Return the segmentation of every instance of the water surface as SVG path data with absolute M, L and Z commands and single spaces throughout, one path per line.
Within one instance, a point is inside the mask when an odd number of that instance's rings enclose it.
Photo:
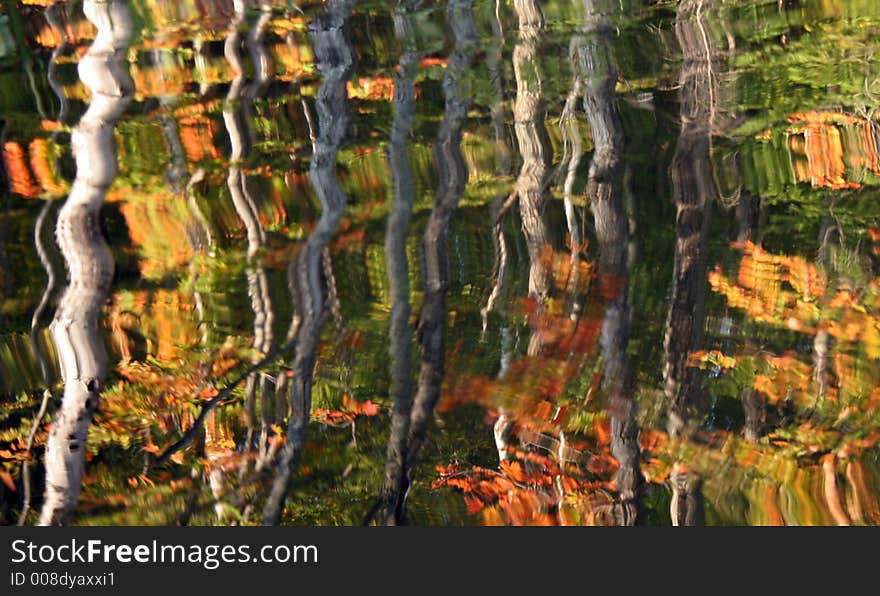
M 25 0 L 0 7 L 0 118 L 3 158 L 0 222 L 0 515 L 3 523 L 127 524 L 712 525 L 873 525 L 880 520 L 880 367 L 880 234 L 877 36 L 880 6 L 869 0 L 808 1 L 451 0 L 447 2 L 72 0 Z

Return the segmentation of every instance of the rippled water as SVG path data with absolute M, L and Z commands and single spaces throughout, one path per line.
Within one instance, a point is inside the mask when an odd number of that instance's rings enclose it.
M 0 95 L 3 159 L 0 223 L 0 486 L 2 523 L 205 524 L 631 525 L 873 525 L 880 520 L 880 368 L 880 162 L 877 120 L 880 74 L 875 65 L 880 6 L 871 0 L 734 2 L 605 0 L 404 2 L 192 0 L 25 0 L 0 7 Z

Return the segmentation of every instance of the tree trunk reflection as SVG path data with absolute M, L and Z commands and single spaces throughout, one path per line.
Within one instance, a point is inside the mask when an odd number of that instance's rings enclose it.
M 300 321 L 296 328 L 296 350 L 291 369 L 292 377 L 288 387 L 290 412 L 285 443 L 279 453 L 274 481 L 263 512 L 263 525 L 273 525 L 279 523 L 287 492 L 304 447 L 311 406 L 311 396 L 316 349 L 328 315 L 327 302 L 328 290 L 324 264 L 327 246 L 342 217 L 347 199 L 335 175 L 336 160 L 339 149 L 346 137 L 350 121 L 346 85 L 355 64 L 355 53 L 348 36 L 347 28 L 354 0 L 329 0 L 324 10 L 309 25 L 309 32 L 318 71 L 325 77 L 317 93 L 316 102 L 320 132 L 314 143 L 310 167 L 310 179 L 322 207 L 321 216 L 299 255 L 291 263 L 289 274 L 292 283 L 295 305 Z
M 682 53 L 682 63 L 679 77 L 680 131 L 671 167 L 672 189 L 676 212 L 676 235 L 671 302 L 667 320 L 664 344 L 664 368 L 665 396 L 669 405 L 667 431 L 674 437 L 690 431 L 696 423 L 695 417 L 704 410 L 705 402 L 701 386 L 702 379 L 698 369 L 687 365 L 689 353 L 702 347 L 704 332 L 704 306 L 707 286 L 706 247 L 710 210 L 714 195 L 710 158 L 711 136 L 718 103 L 717 53 L 708 30 L 705 3 L 688 0 L 679 5 L 675 23 L 675 31 Z M 674 525 L 699 525 L 703 523 L 701 481 L 697 472 L 677 463 L 670 477 L 673 493 L 671 516 Z
M 99 213 L 103 199 L 117 172 L 117 163 L 114 125 L 128 104 L 132 94 L 132 85 L 124 66 L 124 54 L 132 32 L 132 21 L 128 4 L 121 0 L 106 2 L 86 0 L 83 7 L 85 14 L 98 30 L 95 40 L 79 63 L 79 74 L 82 81 L 92 92 L 91 103 L 71 135 L 77 173 L 70 194 L 58 217 L 56 236 L 69 272 L 69 283 L 63 294 L 51 328 L 60 360 L 64 386 L 63 399 L 48 439 L 46 458 L 46 492 L 39 523 L 43 525 L 68 524 L 72 519 L 81 488 L 84 466 L 85 446 L 88 428 L 97 405 L 106 372 L 107 355 L 99 333 L 98 319 L 113 276 L 113 258 L 100 230 Z
M 614 477 L 621 498 L 614 508 L 614 522 L 621 525 L 635 525 L 640 517 L 640 499 L 643 487 L 640 465 L 639 435 L 629 362 L 626 350 L 629 337 L 630 318 L 628 296 L 628 255 L 629 243 L 628 222 L 622 199 L 622 157 L 624 133 L 616 107 L 614 89 L 618 74 L 611 55 L 610 38 L 611 30 L 606 8 L 598 1 L 586 0 L 585 34 L 588 40 L 576 48 L 578 68 L 583 78 L 585 93 L 584 105 L 594 141 L 594 152 L 589 170 L 586 193 L 593 215 L 598 246 L 598 269 L 600 289 L 606 300 L 606 309 L 599 340 L 603 364 L 602 388 L 608 396 L 611 422 L 611 453 L 620 465 Z
M 406 251 L 406 240 L 415 192 L 412 170 L 407 155 L 407 144 L 415 117 L 415 89 L 414 80 L 422 54 L 418 47 L 411 5 L 401 4 L 394 13 L 395 34 L 403 48 L 394 82 L 394 115 L 387 154 L 387 161 L 391 173 L 393 189 L 392 211 L 388 219 L 385 243 L 386 259 L 391 298 L 391 310 L 389 331 L 391 366 L 391 392 L 393 403 L 390 434 L 387 449 L 383 486 L 380 493 L 378 514 L 380 523 L 394 525 L 404 519 L 402 507 L 406 483 L 406 463 L 408 438 L 413 401 L 413 386 L 411 378 L 411 351 L 409 267 Z
M 450 280 L 449 272 L 448 235 L 452 216 L 464 192 L 469 172 L 460 148 L 463 128 L 471 101 L 463 92 L 461 80 L 470 68 L 479 35 L 473 19 L 470 0 L 450 0 L 447 5 L 447 25 L 452 31 L 455 47 L 443 78 L 444 103 L 444 115 L 434 147 L 434 156 L 439 175 L 439 184 L 435 195 L 433 207 L 422 238 L 424 298 L 417 331 L 421 352 L 419 371 L 410 424 L 406 457 L 407 475 L 409 479 L 426 438 L 428 425 L 437 403 L 444 374 L 444 335 L 446 319 L 446 295 Z M 398 508 L 402 513 L 398 523 L 407 521 L 402 501 Z M 399 497 L 405 501 L 405 490 Z
M 707 285 L 706 274 L 706 238 L 709 220 L 709 209 L 714 193 L 709 156 L 711 132 L 718 94 L 716 53 L 707 32 L 703 4 L 687 0 L 680 5 L 675 23 L 675 32 L 684 56 L 679 77 L 680 131 L 671 169 L 673 199 L 676 207 L 676 236 L 671 305 L 668 313 L 664 346 L 664 369 L 665 392 L 669 405 L 668 430 L 672 436 L 682 432 L 694 413 L 702 405 L 701 382 L 697 369 L 687 366 L 688 353 L 701 347 L 704 333 L 704 305 Z
M 547 199 L 546 184 L 548 170 L 552 156 L 549 137 L 545 124 L 545 111 L 540 70 L 538 64 L 538 42 L 544 27 L 544 16 L 537 0 L 514 0 L 514 9 L 518 18 L 519 39 L 513 51 L 513 62 L 517 92 L 513 110 L 516 136 L 523 163 L 515 185 L 523 229 L 529 254 L 529 295 L 542 305 L 550 297 L 551 283 L 549 272 L 541 257 L 541 251 L 548 245 L 544 213 Z M 530 345 L 529 354 L 536 355 L 539 345 Z

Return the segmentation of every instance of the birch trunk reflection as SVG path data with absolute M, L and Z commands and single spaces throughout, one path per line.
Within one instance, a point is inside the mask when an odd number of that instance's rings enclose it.
M 515 0 L 514 7 L 518 23 L 518 41 L 513 51 L 513 63 L 517 91 L 513 111 L 518 148 L 523 161 L 514 187 L 513 196 L 517 198 L 529 260 L 528 288 L 530 298 L 534 299 L 540 312 L 545 307 L 551 292 L 550 274 L 540 252 L 548 245 L 544 213 L 547 197 L 547 178 L 552 152 L 545 124 L 545 113 L 541 76 L 538 63 L 538 42 L 544 27 L 544 16 L 537 0 Z M 505 460 L 514 429 L 514 424 L 505 408 L 499 408 L 499 415 L 494 425 L 493 433 L 500 462 Z M 541 334 L 533 328 L 527 350 L 529 356 L 539 355 L 542 345 Z
M 523 230 L 529 254 L 529 294 L 540 304 L 544 304 L 550 294 L 550 275 L 539 253 L 547 244 L 546 228 L 543 217 L 547 198 L 546 180 L 551 158 L 550 140 L 545 125 L 545 109 L 542 94 L 542 83 L 537 59 L 538 41 L 544 27 L 544 16 L 537 0 L 515 0 L 514 5 L 519 27 L 519 40 L 513 51 L 513 61 L 517 92 L 514 107 L 515 132 L 523 162 L 515 187 L 518 198 Z M 538 347 L 530 345 L 529 354 L 534 355 Z
M 598 268 L 600 288 L 606 300 L 606 309 L 599 340 L 602 359 L 602 387 L 608 396 L 611 425 L 611 452 L 619 465 L 614 477 L 621 498 L 614 508 L 614 521 L 620 525 L 635 525 L 640 519 L 640 499 L 643 487 L 640 465 L 639 431 L 627 350 L 630 322 L 630 308 L 628 300 L 628 255 L 629 243 L 628 222 L 622 198 L 622 157 L 624 133 L 617 110 L 614 89 L 618 74 L 611 55 L 611 27 L 603 0 L 585 0 L 585 32 L 586 42 L 576 48 L 578 70 L 583 79 L 585 94 L 584 105 L 594 141 L 594 151 L 588 174 L 586 196 L 592 210 L 598 247 Z
M 279 453 L 274 481 L 263 512 L 263 525 L 274 525 L 279 523 L 286 495 L 304 447 L 311 406 L 311 395 L 316 349 L 328 314 L 327 303 L 328 291 L 324 263 L 327 246 L 342 217 L 347 199 L 334 172 L 338 151 L 346 137 L 350 121 L 346 85 L 355 65 L 355 53 L 348 36 L 347 27 L 355 0 L 329 0 L 324 10 L 308 26 L 318 71 L 325 76 L 317 94 L 316 103 L 320 132 L 314 143 L 310 167 L 310 179 L 322 207 L 321 216 L 301 252 L 291 264 L 290 277 L 300 320 L 296 330 L 296 351 L 292 365 L 292 378 L 289 385 L 289 399 L 290 413 L 285 443 Z
M 704 3 L 687 0 L 680 5 L 674 27 L 683 55 L 679 79 L 680 131 L 671 169 L 673 197 L 676 208 L 676 236 L 671 305 L 668 313 L 664 343 L 664 369 L 665 394 L 669 405 L 668 431 L 672 436 L 681 433 L 701 404 L 700 374 L 696 368 L 687 366 L 688 353 L 701 347 L 704 333 L 704 307 L 707 285 L 706 246 L 710 209 L 714 194 L 710 162 L 710 138 L 718 96 L 717 57 L 707 30 Z
M 226 58 L 238 74 L 231 85 L 223 110 L 223 118 L 230 139 L 231 155 L 227 184 L 235 211 L 245 227 L 247 242 L 246 256 L 247 260 L 246 276 L 248 293 L 254 318 L 253 364 L 277 349 L 274 331 L 275 312 L 271 297 L 267 270 L 259 262 L 266 243 L 266 235 L 260 220 L 259 204 L 253 194 L 251 181 L 242 168 L 251 151 L 253 133 L 249 125 L 248 109 L 251 101 L 265 94 L 271 82 L 272 62 L 263 44 L 266 29 L 271 17 L 271 6 L 262 5 L 260 15 L 253 27 L 247 32 L 246 42 L 254 67 L 255 80 L 248 84 L 245 79 L 240 52 L 241 36 L 238 23 L 230 31 L 225 47 Z M 257 444 L 257 466 L 261 467 L 270 459 L 269 446 L 270 411 L 274 406 L 272 391 L 273 380 L 263 370 L 249 374 L 245 386 L 245 411 L 247 430 L 245 445 L 247 451 L 253 451 L 257 420 L 257 399 L 260 399 L 260 429 Z
M 462 80 L 467 74 L 472 62 L 479 36 L 472 14 L 471 0 L 450 0 L 447 5 L 447 24 L 453 35 L 455 50 L 450 58 L 443 80 L 444 99 L 444 116 L 434 148 L 434 154 L 439 176 L 439 184 L 435 195 L 433 208 L 422 237 L 424 298 L 418 328 L 421 357 L 418 380 L 408 434 L 407 475 L 411 475 L 419 453 L 426 439 L 427 428 L 437 403 L 444 374 L 444 334 L 446 319 L 446 296 L 450 281 L 448 255 L 448 235 L 452 216 L 464 192 L 468 177 L 468 169 L 461 150 L 462 129 L 472 100 L 464 93 Z M 404 490 L 398 510 L 403 512 L 397 523 L 405 521 L 404 502 L 406 495 Z
M 391 416 L 391 428 L 387 450 L 383 486 L 380 494 L 378 515 L 380 523 L 394 526 L 403 518 L 402 495 L 405 491 L 407 446 L 413 400 L 413 388 L 411 378 L 411 338 L 409 293 L 409 268 L 406 250 L 406 240 L 415 192 L 412 170 L 407 155 L 407 144 L 415 116 L 415 89 L 414 80 L 422 54 L 418 51 L 411 6 L 403 3 L 394 13 L 395 34 L 403 48 L 394 82 L 394 115 L 387 154 L 387 160 L 392 177 L 393 193 L 392 211 L 388 220 L 385 243 L 386 259 L 391 299 L 391 310 L 389 331 L 393 409 Z
M 128 104 L 134 89 L 124 67 L 124 54 L 132 32 L 132 21 L 129 6 L 124 0 L 105 2 L 85 0 L 83 7 L 84 13 L 97 29 L 95 40 L 79 63 L 79 77 L 92 94 L 90 105 L 72 133 L 72 143 L 77 172 L 70 194 L 58 217 L 56 236 L 69 272 L 69 283 L 62 297 L 51 328 L 59 357 L 64 385 L 64 396 L 47 442 L 45 498 L 39 521 L 40 525 L 62 525 L 72 521 L 81 487 L 84 468 L 85 444 L 89 425 L 99 400 L 107 365 L 107 355 L 99 333 L 98 318 L 113 276 L 113 259 L 99 227 L 99 212 L 103 199 L 117 172 L 117 163 L 114 126 Z

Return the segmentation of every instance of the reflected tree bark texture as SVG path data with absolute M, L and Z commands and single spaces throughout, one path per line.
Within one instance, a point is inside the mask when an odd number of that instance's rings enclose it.
M 409 267 L 406 251 L 406 241 L 415 192 L 412 170 L 407 155 L 407 143 L 415 118 L 415 77 L 422 54 L 419 50 L 412 15 L 414 1 L 399 4 L 393 15 L 396 36 L 403 49 L 394 79 L 394 115 L 386 158 L 391 173 L 393 189 L 392 210 L 388 220 L 385 240 L 386 260 L 391 298 L 391 310 L 389 331 L 391 366 L 391 394 L 393 401 L 390 436 L 387 448 L 384 478 L 378 504 L 379 523 L 393 526 L 403 519 L 402 498 L 406 483 L 406 465 L 408 438 L 413 401 L 413 384 L 411 378 L 411 347 Z
M 300 321 L 295 330 L 296 350 L 292 365 L 292 378 L 288 387 L 290 413 L 285 443 L 278 454 L 275 478 L 263 512 L 263 525 L 274 525 L 279 523 L 287 493 L 304 447 L 311 406 L 311 395 L 316 349 L 328 315 L 328 284 L 325 278 L 325 253 L 328 244 L 342 217 L 347 199 L 334 172 L 338 152 L 347 135 L 350 120 L 346 84 L 354 68 L 356 57 L 346 30 L 355 0 L 328 0 L 324 10 L 308 25 L 317 69 L 324 77 L 316 98 L 319 132 L 314 144 L 310 167 L 310 178 L 322 207 L 321 215 L 301 252 L 291 263 L 289 274 Z
M 676 232 L 671 303 L 667 319 L 664 343 L 664 393 L 669 405 L 667 431 L 674 437 L 688 432 L 694 417 L 704 407 L 699 370 L 687 365 L 688 355 L 702 346 L 704 331 L 704 307 L 707 287 L 706 248 L 710 209 L 715 194 L 710 165 L 711 136 L 718 102 L 718 53 L 714 46 L 706 23 L 708 6 L 702 1 L 687 0 L 679 5 L 675 23 L 675 31 L 682 53 L 682 63 L 679 77 L 680 131 L 671 167 L 672 189 L 676 212 Z M 695 472 L 677 463 L 670 477 L 673 493 L 671 516 L 674 525 L 701 525 L 704 521 L 700 478 Z
M 546 226 L 544 220 L 544 209 L 547 201 L 546 182 L 552 154 L 549 136 L 545 126 L 545 103 L 542 94 L 542 84 L 538 61 L 538 42 L 544 27 L 544 16 L 537 0 L 514 0 L 514 9 L 518 19 L 519 39 L 513 51 L 513 61 L 517 92 L 513 110 L 516 136 L 523 163 L 515 185 L 515 190 L 519 200 L 519 209 L 530 260 L 529 283 L 529 295 L 540 304 L 544 304 L 550 295 L 551 287 L 550 274 L 541 258 L 541 251 L 547 244 Z M 529 348 L 529 355 L 535 355 L 540 347 L 533 340 Z
M 672 489 L 672 496 L 670 508 L 671 521 L 673 526 L 705 526 L 705 515 L 702 491 L 702 480 L 700 476 L 676 462 L 670 475 L 670 482 Z
M 89 107 L 72 133 L 72 143 L 77 171 L 69 196 L 59 214 L 56 230 L 56 237 L 69 271 L 69 283 L 62 297 L 51 327 L 60 361 L 64 386 L 64 395 L 48 439 L 46 458 L 46 490 L 39 525 L 62 525 L 72 520 L 79 494 L 84 470 L 85 443 L 89 425 L 99 400 L 107 365 L 107 355 L 99 333 L 98 319 L 113 276 L 114 264 L 109 248 L 100 231 L 99 212 L 103 199 L 117 172 L 117 163 L 114 127 L 133 95 L 133 87 L 124 65 L 124 56 L 132 31 L 132 20 L 128 3 L 123 0 L 104 2 L 84 0 L 83 11 L 97 29 L 96 38 L 79 63 L 79 77 L 92 93 Z
M 420 365 L 409 428 L 407 444 L 405 485 L 398 495 L 399 502 L 396 523 L 406 523 L 405 500 L 411 474 L 426 438 L 428 426 L 438 400 L 444 373 L 444 334 L 446 319 L 446 296 L 450 281 L 448 235 L 452 216 L 464 192 L 468 177 L 468 169 L 461 150 L 462 130 L 472 100 L 464 94 L 461 79 L 466 76 L 472 62 L 479 36 L 473 17 L 471 0 L 450 0 L 447 4 L 447 24 L 453 35 L 455 49 L 449 60 L 443 80 L 444 99 L 444 115 L 434 147 L 434 156 L 439 175 L 439 182 L 434 199 L 434 204 L 422 238 L 424 298 L 418 326 L 418 338 L 421 350 Z
M 684 57 L 679 77 L 680 131 L 671 169 L 673 198 L 676 208 L 676 236 L 671 305 L 668 313 L 664 343 L 664 369 L 665 394 L 669 405 L 668 432 L 674 436 L 684 431 L 693 414 L 701 405 L 701 380 L 696 368 L 686 366 L 689 352 L 701 348 L 704 332 L 704 307 L 707 285 L 705 252 L 711 202 L 714 196 L 710 159 L 710 138 L 718 96 L 717 57 L 707 30 L 704 3 L 688 0 L 680 4 L 674 28 Z
M 629 231 L 622 193 L 622 153 L 625 139 L 623 129 L 617 110 L 614 91 L 617 75 L 611 52 L 609 13 L 611 9 L 603 0 L 585 0 L 585 41 L 576 48 L 578 70 L 584 82 L 584 105 L 594 141 L 594 151 L 588 174 L 586 193 L 593 215 L 598 247 L 598 264 L 600 289 L 608 302 L 599 340 L 602 359 L 602 388 L 608 394 L 611 425 L 611 453 L 620 465 L 614 477 L 621 497 L 614 509 L 615 524 L 635 525 L 640 519 L 640 498 L 644 487 L 640 467 L 639 429 L 637 424 L 630 366 L 626 350 L 629 337 L 630 309 L 628 298 L 628 265 Z
M 535 300 L 539 309 L 543 308 L 551 294 L 551 282 L 550 273 L 541 257 L 541 251 L 548 244 L 544 212 L 547 199 L 547 176 L 553 153 L 545 123 L 546 112 L 542 92 L 541 75 L 538 64 L 538 41 L 545 25 L 540 5 L 536 0 L 515 0 L 514 7 L 518 23 L 518 41 L 513 51 L 513 64 L 517 92 L 513 112 L 518 148 L 523 161 L 511 196 L 517 198 L 529 260 L 529 296 Z M 493 429 L 496 446 L 500 461 L 506 459 L 514 424 L 502 407 Z M 538 355 L 541 349 L 540 334 L 532 332 L 527 350 L 529 356 Z

